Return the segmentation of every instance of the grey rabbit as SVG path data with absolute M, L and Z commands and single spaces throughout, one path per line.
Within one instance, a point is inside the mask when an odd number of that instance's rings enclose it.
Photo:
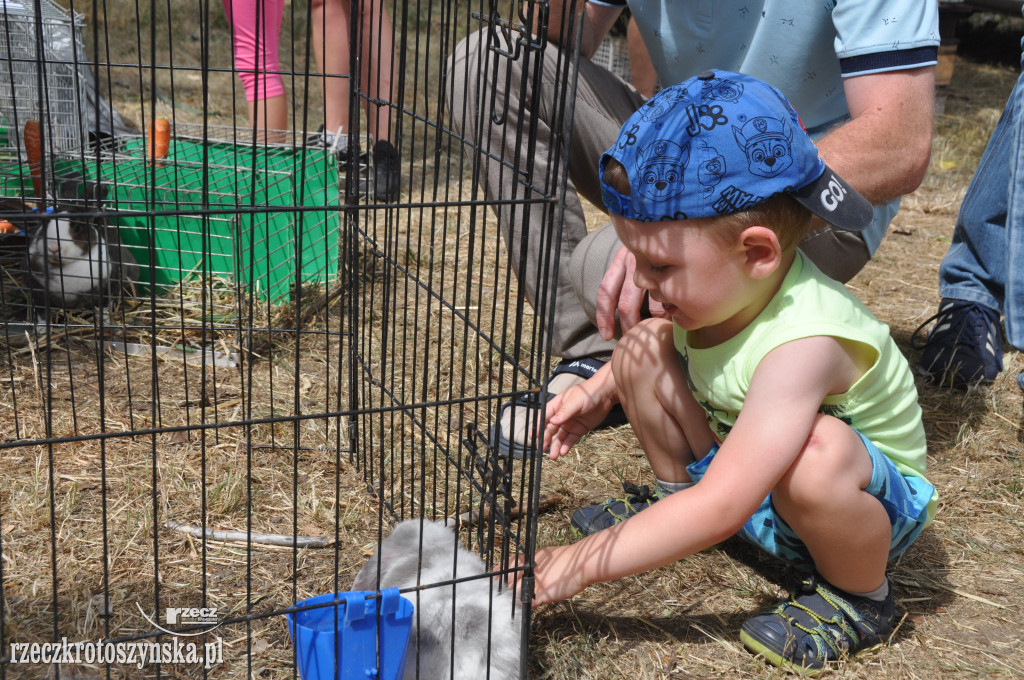
M 521 614 L 511 590 L 496 579 L 484 577 L 403 594 L 414 603 L 413 626 L 403 680 L 486 680 L 508 680 L 519 678 Z M 441 522 L 413 519 L 398 524 L 356 576 L 354 590 L 377 590 L 392 587 L 403 589 L 429 585 L 486 573 L 484 564 L 478 556 L 461 546 L 455 533 Z M 376 583 L 379 563 L 380 583 Z
M 30 236 L 23 267 L 24 277 L 37 318 L 42 322 L 46 307 L 65 309 L 84 307 L 102 308 L 124 297 L 138 277 L 139 268 L 134 257 L 120 241 L 117 227 L 111 224 L 103 212 L 102 200 L 106 190 L 99 184 L 85 184 L 85 200 L 75 200 L 83 182 L 67 179 L 61 185 L 60 195 L 52 212 L 33 214 L 27 217 L 25 230 Z

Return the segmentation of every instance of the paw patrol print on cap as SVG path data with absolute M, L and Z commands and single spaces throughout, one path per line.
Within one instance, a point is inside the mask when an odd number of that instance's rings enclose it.
M 816 215 L 840 229 L 859 231 L 871 224 L 873 206 L 823 162 L 794 109 L 777 89 L 751 76 L 723 71 L 706 71 L 682 83 L 660 91 L 628 119 L 614 145 L 603 154 L 600 164 L 603 200 L 611 213 L 639 221 L 677 220 L 715 217 L 751 208 L 775 194 L 787 192 Z M 627 170 L 632 196 L 623 196 L 603 182 L 604 169 L 609 159 L 616 159 Z

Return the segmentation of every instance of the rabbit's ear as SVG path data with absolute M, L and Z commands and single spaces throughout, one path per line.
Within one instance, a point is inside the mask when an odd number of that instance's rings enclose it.
M 106 197 L 109 189 L 101 182 L 86 181 L 80 173 L 72 172 L 59 178 L 57 189 L 59 199 L 69 200 L 84 199 L 86 203 L 101 204 Z
M 383 541 L 378 550 L 379 560 L 380 560 L 382 572 L 401 564 L 410 560 L 410 556 L 416 556 L 417 546 L 409 541 L 407 537 L 397 536 L 391 536 Z

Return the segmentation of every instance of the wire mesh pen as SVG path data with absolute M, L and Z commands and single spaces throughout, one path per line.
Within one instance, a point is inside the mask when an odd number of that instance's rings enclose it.
M 18 664 L 12 644 L 101 640 L 111 646 L 194 643 L 217 663 L 93 661 L 97 677 L 295 677 L 296 658 L 285 619 L 298 602 L 317 595 L 348 592 L 356 572 L 399 519 L 448 519 L 496 584 L 532 557 L 541 495 L 539 461 L 498 457 L 487 435 L 500 403 L 540 388 L 549 363 L 545 337 L 553 292 L 540 280 L 534 306 L 522 295 L 484 190 L 479 156 L 495 153 L 453 124 L 447 57 L 459 39 L 480 29 L 494 36 L 488 61 L 513 48 L 538 69 L 545 57 L 546 2 L 363 3 L 364 11 L 387 12 L 394 27 L 393 80 L 388 96 L 367 94 L 373 71 L 321 75 L 313 54 L 314 19 L 303 2 L 287 4 L 282 25 L 281 69 L 290 124 L 271 141 L 249 122 L 231 51 L 232 34 L 221 3 L 7 1 L 0 27 L 0 114 L 8 145 L 0 154 L 1 218 L 12 226 L 0 236 L 0 353 L 0 471 L 0 677 L 75 677 L 73 664 L 52 663 L 44 672 Z M 26 288 L 27 254 L 42 225 L 69 213 L 104 222 L 138 268 L 116 302 L 100 307 L 34 305 Z M 523 187 L 515 202 L 551 206 L 536 233 L 556 240 L 563 162 L 536 174 L 528 152 L 505 161 L 509 180 Z M 368 107 L 389 111 L 391 140 L 399 152 L 400 198 L 375 201 Z M 349 82 L 350 110 L 342 142 L 326 148 L 311 141 L 325 115 L 324 86 L 332 77 Z M 331 41 L 348 38 L 350 63 L 361 63 L 361 44 L 381 45 L 381 36 L 352 22 L 346 32 L 325 26 Z M 41 128 L 40 161 L 31 163 L 22 132 L 30 119 Z M 497 116 L 490 120 L 529 149 L 536 132 Z M 75 47 L 53 53 L 49 14 Z M 527 659 L 529 605 L 506 612 L 524 621 L 520 658 Z M 154 152 L 156 120 L 168 121 L 167 150 Z M 479 108 L 490 109 L 494 92 L 484 83 Z M 85 200 L 92 185 L 103 186 L 101 205 Z M 566 62 L 566 91 L 553 97 L 565 107 L 572 79 Z M 56 188 L 70 184 L 77 194 L 60 198 Z

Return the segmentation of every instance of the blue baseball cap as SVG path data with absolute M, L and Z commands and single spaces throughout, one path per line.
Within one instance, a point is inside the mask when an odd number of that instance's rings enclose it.
M 600 169 L 603 202 L 613 214 L 639 221 L 676 220 L 717 217 L 753 207 L 777 193 L 787 193 L 826 222 L 844 230 L 859 231 L 871 224 L 874 207 L 823 162 L 795 110 L 777 89 L 760 80 L 744 74 L 717 70 L 703 72 L 693 78 L 658 92 L 627 120 L 614 144 L 601 156 Z M 622 195 L 604 182 L 604 169 L 611 158 L 622 164 L 630 180 L 631 196 Z

